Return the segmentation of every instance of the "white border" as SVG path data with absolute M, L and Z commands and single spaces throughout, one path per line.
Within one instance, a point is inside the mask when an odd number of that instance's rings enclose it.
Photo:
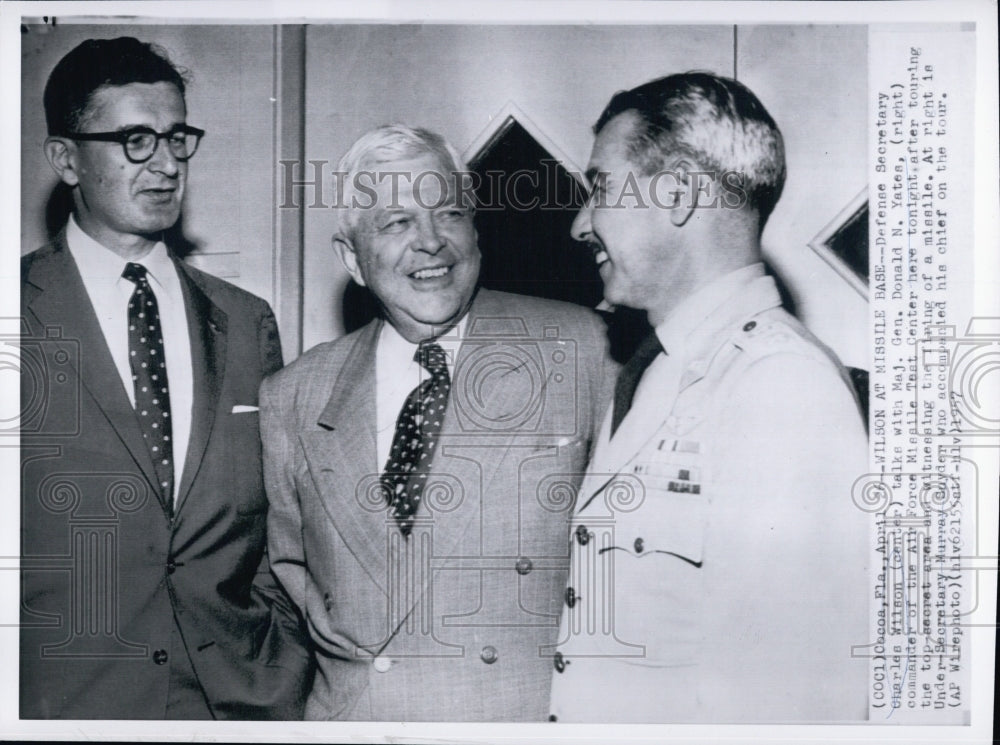
M 0 0 L 0 100 L 7 103 L 0 113 L 0 136 L 4 166 L 0 171 L 0 231 L 19 247 L 20 131 L 20 17 L 56 16 L 63 21 L 106 23 L 118 16 L 126 23 L 214 22 L 239 23 L 300 23 L 310 21 L 361 23 L 515 23 L 519 24 L 590 23 L 614 24 L 769 23 L 936 23 L 974 22 L 977 28 L 975 201 L 977 281 L 973 289 L 976 315 L 1000 316 L 1000 265 L 998 211 L 997 19 L 995 2 L 963 0 L 943 2 L 687 2 L 571 0 L 465 4 L 444 1 L 404 2 L 268 2 L 13 2 Z M 856 742 L 909 743 L 920 740 L 955 743 L 992 742 L 994 634 L 991 628 L 970 630 L 973 656 L 973 717 L 971 727 L 857 726 L 696 726 L 526 725 L 299 723 L 34 722 L 17 722 L 17 635 L 0 627 L 0 654 L 7 662 L 0 677 L 0 734 L 24 739 L 193 740 L 285 741 L 534 742 L 555 740 L 606 742 L 634 741 L 665 742 Z M 0 447 L 0 466 L 6 476 L 7 509 L 0 533 L 0 569 L 15 570 L 18 541 L 17 489 L 11 476 L 19 471 L 17 448 Z M 0 318 L 17 318 L 17 253 L 11 247 L 0 256 Z M 995 621 L 995 575 L 979 597 L 987 599 L 977 613 L 980 620 Z M 996 499 L 982 500 L 992 513 L 980 516 L 987 526 L 981 534 L 989 545 L 996 545 Z M 6 412 L 11 404 L 9 378 L 2 378 L 0 404 Z M 3 597 L 8 605 L 17 598 Z

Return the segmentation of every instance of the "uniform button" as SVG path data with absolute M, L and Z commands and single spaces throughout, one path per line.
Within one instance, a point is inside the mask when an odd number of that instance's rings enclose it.
M 330 612 L 333 606 L 333 602 L 331 597 L 329 593 L 326 593 L 323 600 L 325 611 Z
M 563 673 L 565 669 L 566 665 L 570 664 L 570 661 L 564 659 L 562 652 L 557 651 L 554 656 L 554 664 L 555 670 L 559 673 Z
M 548 721 L 552 722 L 556 722 L 558 717 L 554 714 L 550 714 L 548 718 Z
M 487 664 L 493 664 L 498 658 L 498 651 L 492 646 L 487 645 L 483 648 L 480 655 L 483 662 Z
M 565 594 L 565 601 L 568 607 L 572 608 L 580 598 L 573 587 L 567 587 Z
M 529 557 L 520 557 L 515 564 L 515 569 L 519 575 L 526 575 L 533 569 L 533 563 Z
M 160 665 L 166 664 L 168 657 L 166 650 L 161 649 L 155 651 L 152 658 L 155 664 Z
M 748 321 L 743 327 L 743 332 L 748 332 L 752 330 L 756 327 L 756 321 Z
M 642 553 L 644 549 L 644 543 L 643 538 L 639 537 L 634 540 L 634 549 L 636 553 Z
M 377 672 L 382 673 L 389 671 L 392 664 L 392 659 L 381 656 L 374 657 L 373 666 Z
M 580 545 L 586 545 L 589 541 L 590 537 L 587 529 L 585 525 L 579 525 L 576 530 L 575 533 L 577 541 Z
M 176 571 L 177 565 L 173 561 L 167 562 L 166 569 L 167 573 L 172 575 Z

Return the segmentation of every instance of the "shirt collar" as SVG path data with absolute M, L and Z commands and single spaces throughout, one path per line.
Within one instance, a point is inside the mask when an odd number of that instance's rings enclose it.
M 66 231 L 66 242 L 82 276 L 89 281 L 115 282 L 120 278 L 127 262 L 124 258 L 96 241 L 81 228 L 73 215 L 70 215 Z M 163 241 L 158 241 L 146 256 L 135 262 L 144 266 L 151 281 L 161 289 L 168 289 L 169 274 L 175 270 Z
M 729 273 L 701 287 L 682 301 L 661 324 L 655 327 L 655 332 L 663 347 L 669 355 L 681 355 L 686 345 L 686 340 L 694 330 L 699 328 L 704 321 L 711 316 L 732 297 L 738 294 L 743 288 L 764 275 L 765 271 L 763 263 L 754 263 Z
M 418 344 L 409 341 L 402 336 L 391 323 L 387 321 L 383 323 L 378 344 L 381 352 L 387 362 L 405 365 L 413 360 Z M 453 372 L 459 348 L 463 340 L 468 320 L 468 311 L 464 316 L 446 332 L 434 339 L 442 348 L 446 354 L 449 370 Z

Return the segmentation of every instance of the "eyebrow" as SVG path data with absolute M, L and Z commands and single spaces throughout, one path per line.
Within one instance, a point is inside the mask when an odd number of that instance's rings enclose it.
M 148 124 L 133 123 L 122 125 L 114 129 L 115 132 L 125 132 L 137 129 L 144 129 L 156 132 L 157 128 Z M 180 127 L 183 127 L 187 125 L 187 121 L 175 121 L 169 125 L 165 132 L 169 132 Z

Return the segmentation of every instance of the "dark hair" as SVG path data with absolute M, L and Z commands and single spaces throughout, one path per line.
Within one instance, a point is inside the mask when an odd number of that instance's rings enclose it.
M 659 78 L 627 91 L 621 91 L 613 96 L 593 128 L 596 136 L 611 119 L 625 112 L 633 112 L 638 119 L 626 145 L 629 158 L 647 177 L 664 168 L 667 157 L 685 155 L 696 161 L 697 165 L 716 174 L 739 173 L 750 206 L 758 212 L 762 227 L 780 197 L 785 179 L 785 162 L 783 140 L 776 123 L 759 100 L 747 87 L 735 80 L 710 73 L 693 71 Z
M 50 74 L 44 93 L 44 105 L 49 136 L 63 135 L 79 130 L 94 92 L 104 86 L 120 86 L 132 83 L 150 83 L 167 82 L 176 86 L 183 97 L 185 90 L 185 71 L 174 66 L 163 49 L 156 45 L 143 42 L 131 37 L 121 37 L 114 39 L 90 39 L 83 42 L 63 57 Z

